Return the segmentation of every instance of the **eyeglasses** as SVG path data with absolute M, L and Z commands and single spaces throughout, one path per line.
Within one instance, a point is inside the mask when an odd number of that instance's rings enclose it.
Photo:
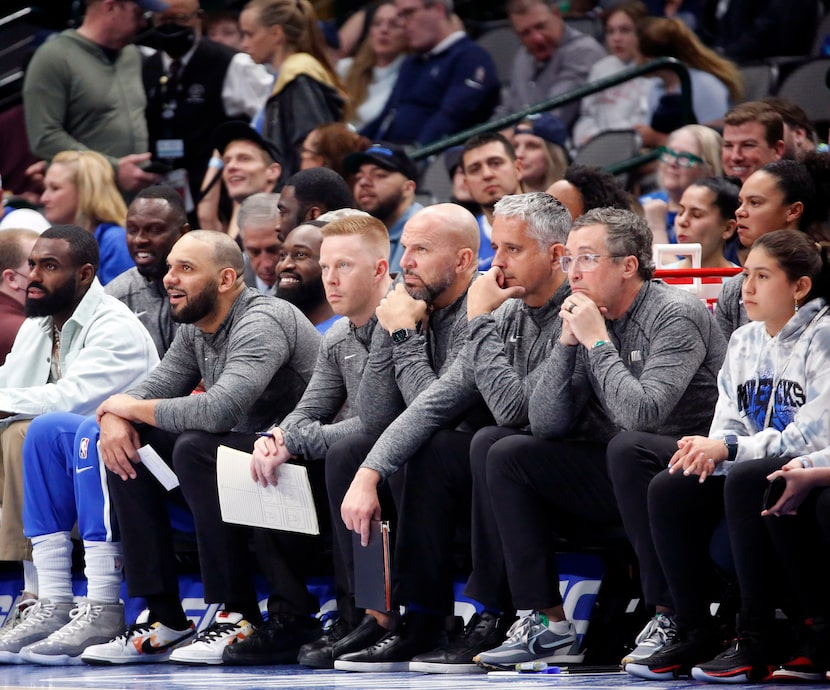
M 575 256 L 566 255 L 559 258 L 560 266 L 563 272 L 569 272 L 571 268 L 575 265 L 578 270 L 582 272 L 588 272 L 596 270 L 599 264 L 599 260 L 603 258 L 608 258 L 613 259 L 624 258 L 624 255 L 580 254 Z
M 698 156 L 687 152 L 678 152 L 664 146 L 659 148 L 659 160 L 668 165 L 676 164 L 682 168 L 691 168 L 704 163 L 704 160 Z
M 28 274 L 20 272 L 21 271 L 14 270 L 14 273 L 22 277 L 26 280 L 28 281 L 30 276 Z

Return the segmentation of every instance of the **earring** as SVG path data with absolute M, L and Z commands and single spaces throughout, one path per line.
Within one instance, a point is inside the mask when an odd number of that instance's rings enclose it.
M 796 313 L 798 312 L 800 307 L 799 306 L 797 299 L 795 299 L 794 312 Z

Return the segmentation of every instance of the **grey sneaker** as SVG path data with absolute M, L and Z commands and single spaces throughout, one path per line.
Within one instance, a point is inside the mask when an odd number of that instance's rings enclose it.
M 479 654 L 473 658 L 474 662 L 487 669 L 506 670 L 514 670 L 516 664 L 535 661 L 558 663 L 580 663 L 584 658 L 578 651 L 577 635 L 573 625 L 569 620 L 553 624 L 562 631 L 557 632 L 548 627 L 547 617 L 537 611 L 517 620 L 508 631 L 506 640 L 501 646 Z
M 69 622 L 71 612 L 75 607 L 74 602 L 57 602 L 53 603 L 46 599 L 41 599 L 22 611 L 21 620 L 14 628 L 0 638 L 0 663 L 18 664 L 27 663 L 20 655 L 20 651 L 26 646 L 43 639 Z
M 20 655 L 25 662 L 47 665 L 82 665 L 81 655 L 87 647 L 109 641 L 125 630 L 124 607 L 122 603 L 108 604 L 82 599 L 71 612 L 71 620 L 58 630 L 52 633 L 46 638 L 27 646 L 21 650 Z
M 658 612 L 646 625 L 635 640 L 635 648 L 621 660 L 620 665 L 624 670 L 626 664 L 640 661 L 663 649 L 667 644 L 677 638 L 677 626 L 673 615 Z

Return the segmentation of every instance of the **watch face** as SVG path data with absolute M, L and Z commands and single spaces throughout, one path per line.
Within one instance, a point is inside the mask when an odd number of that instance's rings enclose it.
M 407 329 L 398 329 L 392 332 L 392 338 L 394 343 L 399 344 L 404 342 L 408 339 L 410 335 L 410 331 Z

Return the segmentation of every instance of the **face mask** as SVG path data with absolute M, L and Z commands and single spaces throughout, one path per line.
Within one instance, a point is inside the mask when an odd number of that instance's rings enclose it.
M 169 23 L 165 23 L 151 28 L 139 35 L 136 39 L 136 43 L 167 53 L 171 58 L 179 58 L 188 52 L 194 44 L 196 39 L 195 33 L 192 27 Z

